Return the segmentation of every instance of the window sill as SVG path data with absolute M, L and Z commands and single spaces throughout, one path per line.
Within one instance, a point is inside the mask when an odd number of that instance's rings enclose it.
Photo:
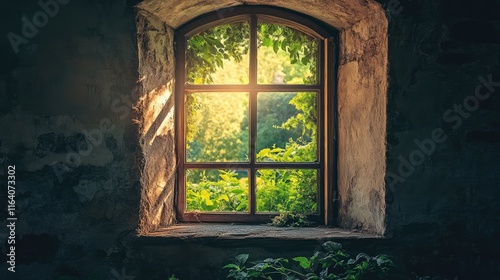
M 307 246 L 324 242 L 330 240 L 340 242 L 359 240 L 364 240 L 383 239 L 383 236 L 358 231 L 346 230 L 336 228 L 320 227 L 301 228 L 293 227 L 277 227 L 265 225 L 242 225 L 203 223 L 205 224 L 178 224 L 152 232 L 146 235 L 138 235 L 136 241 L 141 244 L 153 245 L 173 245 L 185 242 L 190 243 L 224 247 L 229 246 L 256 246 L 273 247 L 293 244 L 296 246 Z

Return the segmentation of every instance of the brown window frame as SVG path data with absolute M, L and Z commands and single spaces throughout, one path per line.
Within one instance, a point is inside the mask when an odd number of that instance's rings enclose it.
M 204 15 L 182 26 L 175 31 L 176 49 L 176 108 L 175 112 L 177 165 L 176 200 L 177 220 L 183 222 L 227 222 L 260 223 L 268 222 L 278 213 L 256 213 L 255 188 L 255 182 L 256 170 L 260 168 L 271 168 L 275 169 L 292 168 L 308 168 L 318 170 L 318 214 L 307 215 L 310 219 L 320 224 L 335 225 L 337 213 L 336 183 L 337 179 L 336 156 L 337 145 L 336 140 L 337 131 L 336 118 L 336 63 L 338 39 L 338 32 L 332 28 L 310 17 L 286 10 L 265 6 L 240 6 Z M 250 120 L 249 124 L 250 136 L 250 143 L 249 147 L 250 161 L 246 163 L 221 162 L 213 163 L 204 163 L 186 162 L 185 155 L 185 127 L 184 94 L 191 92 L 217 92 L 248 92 L 250 97 Z M 306 92 L 318 92 L 318 128 L 317 132 L 318 144 L 318 161 L 310 163 L 269 163 L 256 161 L 257 93 L 262 92 L 285 92 L 283 91 Z M 185 55 L 187 39 L 191 36 L 215 26 L 243 20 L 248 19 L 250 24 L 249 73 L 249 84 L 239 85 L 194 85 L 186 83 Z M 277 85 L 257 84 L 257 21 L 261 18 L 296 29 L 320 39 L 318 63 L 318 85 Z M 250 199 L 250 212 L 241 213 L 233 212 L 186 212 L 185 172 L 187 168 L 200 169 L 244 169 L 249 171 Z

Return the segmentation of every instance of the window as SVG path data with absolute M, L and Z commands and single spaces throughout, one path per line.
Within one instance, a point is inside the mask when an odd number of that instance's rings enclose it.
M 177 54 L 176 95 L 176 129 L 178 165 L 177 178 L 177 212 L 179 221 L 242 222 L 267 222 L 280 212 L 289 211 L 305 214 L 312 220 L 322 224 L 333 218 L 334 205 L 327 203 L 333 195 L 335 144 L 324 139 L 334 139 L 334 79 L 324 77 L 334 77 L 334 41 L 332 31 L 310 19 L 299 15 L 268 7 L 242 7 L 225 11 L 223 18 L 217 13 L 200 17 L 177 30 L 176 36 Z
M 329 155 L 324 164 L 327 182 L 323 183 L 325 206 L 323 213 L 326 224 L 349 229 L 359 229 L 383 235 L 391 226 L 385 218 L 391 214 L 387 209 L 385 201 L 387 193 L 384 180 L 386 175 L 386 131 L 388 87 L 388 24 L 384 9 L 374 0 L 360 1 L 339 0 L 336 5 L 315 1 L 292 1 L 280 0 L 272 2 L 274 6 L 304 13 L 322 23 L 316 25 L 338 28 L 338 33 L 333 33 L 335 39 L 328 39 L 326 74 L 326 92 L 323 106 L 327 107 L 324 122 L 325 132 L 324 153 Z M 252 5 L 240 5 L 231 1 L 216 1 L 209 8 L 204 1 L 183 1 L 165 0 L 160 3 L 145 0 L 138 5 L 137 23 L 140 87 L 139 95 L 140 101 L 137 107 L 139 130 L 141 185 L 140 231 L 146 233 L 172 225 L 181 218 L 179 195 L 180 165 L 178 158 L 179 135 L 178 114 L 180 110 L 179 90 L 181 86 L 178 68 L 184 54 L 179 50 L 181 28 L 186 33 L 205 24 L 227 23 L 231 16 L 237 16 L 244 9 L 254 8 L 253 4 L 267 5 L 268 1 L 260 0 L 252 1 Z M 291 26 L 305 25 L 316 31 L 321 29 L 308 25 L 296 13 L 288 14 L 274 10 L 267 14 L 289 20 Z M 218 10 L 214 15 L 203 15 L 203 13 Z M 197 25 L 185 25 L 196 18 Z M 319 34 L 324 38 L 330 38 L 331 34 Z M 341 40 L 341 45 L 329 41 Z M 331 54 L 337 54 L 334 63 Z M 257 14 L 266 14 L 263 9 Z

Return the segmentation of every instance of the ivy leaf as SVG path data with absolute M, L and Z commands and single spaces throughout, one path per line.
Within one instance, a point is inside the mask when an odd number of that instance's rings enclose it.
M 288 148 L 284 154 L 283 155 L 284 158 L 287 159 L 288 159 L 288 157 L 294 152 L 294 148 L 293 146 L 289 148 Z
M 272 153 L 277 153 L 282 152 L 285 150 L 281 148 L 275 148 L 270 151 Z
M 238 263 L 240 266 L 244 264 L 245 264 L 249 257 L 249 254 L 241 254 L 237 256 L 236 255 L 236 259 Z
M 275 53 L 278 53 L 279 47 L 279 41 L 276 40 L 275 42 L 274 40 L 273 49 Z
M 257 158 L 263 158 L 267 156 L 268 156 L 271 151 L 271 149 L 269 148 L 264 148 L 266 149 L 262 149 L 257 155 Z
M 311 263 L 308 258 L 304 257 L 296 257 L 294 258 L 293 259 L 293 260 L 299 262 L 299 264 L 302 268 L 307 269 L 311 266 Z
M 244 193 L 244 190 L 240 189 L 233 189 L 232 188 L 231 193 L 238 194 Z
M 238 265 L 234 264 L 228 264 L 224 266 L 223 269 L 235 269 L 239 271 L 240 269 L 240 267 Z
M 217 49 L 212 45 L 209 45 L 209 50 L 212 55 L 217 55 L 218 53 Z
M 287 51 L 286 50 L 288 44 L 287 40 L 283 40 L 281 44 L 281 48 L 283 51 Z
M 229 198 L 228 195 L 224 194 L 222 195 L 218 198 L 219 202 L 221 200 L 228 202 L 229 202 Z
M 366 259 L 367 260 L 371 259 L 370 258 L 367 254 L 363 253 L 359 253 L 356 258 L 356 261 L 358 261 L 362 258 Z
M 272 42 L 270 38 L 269 37 L 265 37 L 263 40 L 262 45 L 267 47 L 271 46 Z
M 212 37 L 204 37 L 206 41 L 210 44 L 217 46 L 219 48 L 224 48 L 224 45 L 218 40 Z
M 240 211 L 247 208 L 247 203 L 241 203 L 241 204 L 237 206 L 236 210 L 239 211 Z
M 341 250 L 342 249 L 342 245 L 340 243 L 329 241 L 328 241 L 324 243 L 323 246 L 328 252 L 336 252 Z

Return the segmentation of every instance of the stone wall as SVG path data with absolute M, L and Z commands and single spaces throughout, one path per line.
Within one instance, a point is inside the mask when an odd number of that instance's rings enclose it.
M 498 1 L 441 1 L 437 2 L 425 1 L 421 3 L 401 2 L 404 9 L 398 14 L 393 16 L 389 26 L 389 38 L 390 84 L 388 96 L 388 121 L 387 140 L 388 144 L 387 177 L 389 231 L 398 236 L 441 233 L 451 230 L 470 234 L 491 235 L 498 231 L 499 221 L 494 218 L 500 209 L 496 201 L 499 193 L 499 164 L 494 159 L 500 155 L 499 121 L 500 93 L 500 60 L 499 51 L 500 37 L 499 16 L 491 11 L 500 8 Z M 425 156 L 420 160 L 420 153 Z
M 171 224 L 175 221 L 174 194 L 175 172 L 176 166 L 174 127 L 174 114 L 175 62 L 173 46 L 174 38 L 173 29 L 160 21 L 154 16 L 139 13 L 137 17 L 139 53 L 139 74 L 141 78 L 141 97 L 136 108 L 138 116 L 137 122 L 139 126 L 139 140 L 142 152 L 139 159 L 144 162 L 141 167 L 141 219 L 139 231 L 144 234 L 161 226 L 166 226 Z
M 253 257 L 306 255 L 317 246 L 279 248 L 234 246 L 229 248 L 214 244 L 179 243 L 175 244 L 143 244 L 135 238 L 137 228 L 148 231 L 173 221 L 172 191 L 173 149 L 171 100 L 174 84 L 170 67 L 175 62 L 172 53 L 158 45 L 172 42 L 172 30 L 198 14 L 251 1 L 210 1 L 210 5 L 194 6 L 190 16 L 183 18 L 178 10 L 169 10 L 158 1 L 149 0 L 151 12 L 136 13 L 134 1 L 115 0 L 105 1 L 84 0 L 58 1 L 58 9 L 34 30 L 23 35 L 23 15 L 30 21 L 43 9 L 36 1 L 6 1 L 0 13 L 0 127 L 0 177 L 5 186 L 7 165 L 16 165 L 16 203 L 18 220 L 16 224 L 16 274 L 7 273 L 7 231 L 1 230 L 0 278 L 5 279 L 57 279 L 63 275 L 75 278 L 117 279 L 132 275 L 138 279 L 167 279 L 172 272 L 182 279 L 224 279 L 222 266 L 239 253 L 251 252 Z M 345 130 L 346 160 L 370 157 L 387 158 L 368 169 L 360 160 L 344 177 L 343 225 L 385 232 L 386 239 L 343 241 L 350 252 L 387 253 L 393 255 L 406 274 L 437 275 L 447 279 L 494 279 L 499 273 L 499 177 L 500 135 L 498 122 L 500 111 L 500 50 L 499 2 L 490 0 L 378 1 L 387 11 L 388 21 L 372 13 L 371 26 L 349 17 L 350 12 L 381 7 L 376 3 L 360 1 L 311 1 L 306 8 L 291 3 L 288 7 L 315 14 L 323 21 L 335 20 L 345 42 L 351 37 L 370 42 L 374 33 L 387 24 L 388 75 L 371 81 L 360 79 L 366 87 L 383 90 L 384 81 L 388 81 L 386 117 L 368 105 L 385 106 L 384 96 L 370 95 L 348 79 L 351 73 L 366 77 L 364 59 L 350 60 L 364 55 L 384 63 L 383 54 L 370 49 L 370 44 L 361 44 L 359 49 L 343 50 L 346 60 L 340 61 L 344 76 L 338 77 L 352 88 L 352 93 L 339 97 L 339 112 L 352 112 L 348 122 L 339 120 L 339 130 Z M 16 51 L 7 36 L 11 31 L 22 37 Z M 366 130 L 349 130 L 350 125 L 367 122 L 374 124 Z M 6 188 L 1 187 L 0 206 L 6 210 Z M 329 4 L 339 11 L 334 15 L 321 13 Z M 355 148 L 360 144 L 366 147 L 374 143 L 373 154 Z M 379 141 L 370 141 L 374 136 L 386 139 L 386 150 Z M 0 222 L 6 224 L 6 211 L 0 211 Z M 346 194 L 352 189 L 358 189 L 360 196 Z M 157 61 L 161 67 L 149 67 L 149 61 Z M 379 176 L 387 177 L 384 189 Z M 375 192 L 366 192 L 365 185 Z
M 17 210 L 16 235 L 16 273 L 7 272 L 6 253 L 6 198 L 7 188 L 1 187 L 1 252 L 0 279 L 53 279 L 57 275 L 71 275 L 83 277 L 95 271 L 109 277 L 112 268 L 120 269 L 126 254 L 122 242 L 125 236 L 135 233 L 139 219 L 140 174 L 136 160 L 139 147 L 133 107 L 139 97 L 134 90 L 138 76 L 138 63 L 135 19 L 136 15 L 131 3 L 124 1 L 43 1 L 52 3 L 47 12 L 38 1 L 5 2 L 1 12 L 0 95 L 0 176 L 3 187 L 6 180 L 7 165 L 16 165 L 16 204 Z M 14 49 L 7 36 L 11 32 L 22 38 L 22 42 Z

